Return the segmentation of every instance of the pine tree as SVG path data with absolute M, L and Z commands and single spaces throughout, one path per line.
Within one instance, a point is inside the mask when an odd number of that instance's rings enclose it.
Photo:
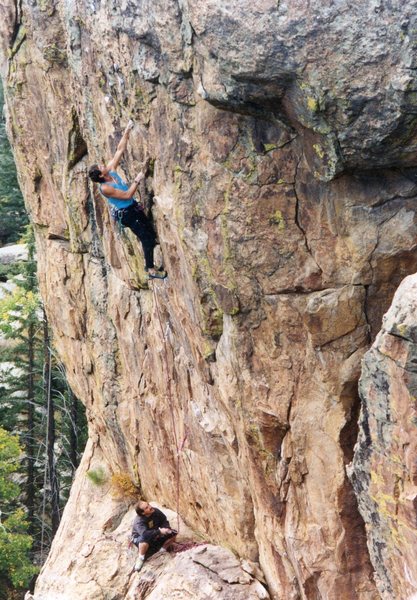
M 14 342 L 11 347 L 7 349 L 4 355 L 8 362 L 9 369 L 6 381 L 3 379 L 2 409 L 0 414 L 2 417 L 1 424 L 18 433 L 25 450 L 26 475 L 25 482 L 25 504 L 27 508 L 31 534 L 35 534 L 35 511 L 36 493 L 35 484 L 36 438 L 35 425 L 36 417 L 35 413 L 36 397 L 39 393 L 39 384 L 37 374 L 37 355 L 40 349 L 40 343 L 38 334 L 40 302 L 37 292 L 36 271 L 36 264 L 34 258 L 34 242 L 31 228 L 26 239 L 29 251 L 29 260 L 23 263 L 21 277 L 16 280 L 16 286 L 14 292 L 0 303 L 0 329 L 4 336 Z
M 28 585 L 30 580 L 38 569 L 32 565 L 29 554 L 32 544 L 32 538 L 28 534 L 28 523 L 25 517 L 25 512 L 19 504 L 19 487 L 13 480 L 13 476 L 19 469 L 19 460 L 21 453 L 18 438 L 0 427 L 0 552 L 0 600 L 10 600 L 15 589 L 21 590 Z
M 33 231 L 26 225 L 28 221 L 18 183 L 12 152 L 6 135 L 4 119 L 0 120 L 0 245 L 21 241 L 27 244 L 29 257 L 27 261 L 8 265 L 0 265 L 0 281 L 13 281 L 13 291 L 0 300 L 0 428 L 17 434 L 24 452 L 18 467 L 22 484 L 14 499 L 17 512 L 11 513 L 2 528 L 0 515 L 0 599 L 14 597 L 13 587 L 21 584 L 24 571 L 18 569 L 16 563 L 31 546 L 30 538 L 23 533 L 29 532 L 33 538 L 32 557 L 40 564 L 47 553 L 59 523 L 62 509 L 68 497 L 72 480 L 87 438 L 87 429 L 84 409 L 67 384 L 64 368 L 54 354 L 47 321 L 38 292 Z M 3 108 L 3 92 L 0 81 L 0 116 Z M 2 581 L 6 583 L 6 596 L 2 595 Z M 13 547 L 8 562 L 3 559 L 8 553 Z M 28 574 L 34 571 L 23 563 Z M 20 501 L 25 508 L 24 513 L 18 506 Z M 0 501 L 1 497 L 1 468 L 0 464 Z M 15 536 L 11 545 L 10 535 Z
M 47 411 L 46 440 L 47 464 L 47 470 L 50 494 L 51 516 L 51 533 L 53 537 L 58 528 L 60 520 L 59 491 L 59 484 L 56 461 L 55 450 L 56 434 L 55 419 L 54 396 L 52 392 L 52 366 L 49 333 L 46 315 L 44 312 L 43 331 L 44 353 L 44 399 Z
M 37 288 L 33 235 L 30 231 L 27 237 L 29 260 L 20 267 L 20 273 L 15 279 L 15 290 L 0 302 L 0 331 L 11 345 L 0 349 L 0 425 L 18 434 L 25 449 L 24 468 L 23 476 L 25 484 L 24 502 L 27 508 L 31 533 L 34 537 L 34 548 L 43 558 L 48 550 L 59 523 L 61 511 L 67 499 L 73 475 L 86 440 L 86 422 L 84 413 L 79 402 L 71 392 L 65 378 L 65 371 L 53 353 L 47 321 L 40 300 Z

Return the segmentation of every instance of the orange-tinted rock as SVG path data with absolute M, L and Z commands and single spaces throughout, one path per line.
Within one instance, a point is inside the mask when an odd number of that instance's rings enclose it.
M 417 510 L 417 480 L 416 475 L 417 453 L 416 432 L 417 422 L 416 389 L 417 331 L 416 327 L 417 295 L 417 281 L 415 275 L 405 279 L 396 293 L 391 307 L 384 318 L 382 329 L 370 351 L 366 354 L 361 381 L 361 394 L 363 402 L 360 421 L 360 436 L 356 447 L 351 477 L 358 497 L 360 510 L 367 526 L 369 547 L 376 573 L 376 579 L 383 598 L 410 598 L 417 592 L 417 572 L 415 559 Z
M 409 5 L 379 21 L 371 8 L 357 2 L 344 12 L 337 3 L 329 9 L 270 1 L 234 3 L 202 2 L 74 3 L 22 3 L 13 35 L 14 6 L 7 0 L 3 39 L 13 44 L 19 31 L 23 34 L 10 57 L 6 82 L 9 122 L 24 193 L 35 224 L 40 284 L 57 348 L 74 391 L 86 404 L 90 430 L 89 462 L 110 472 L 126 472 L 141 483 L 145 497 L 175 507 L 177 446 L 182 446 L 180 472 L 180 513 L 194 531 L 262 566 L 272 599 L 377 600 L 364 528 L 346 471 L 357 438 L 359 364 L 401 279 L 417 267 L 414 169 L 414 119 L 407 113 L 413 30 L 401 41 L 401 33 L 412 15 Z M 126 595 L 129 569 L 121 547 L 111 540 L 100 550 L 103 525 L 89 510 L 96 507 L 112 522 L 128 508 L 96 490 L 85 490 L 85 467 L 77 473 L 74 492 L 35 594 L 51 589 L 55 600 L 63 600 L 70 581 L 76 600 L 104 600 L 106 594 L 90 575 L 104 559 L 114 597 Z M 140 246 L 131 234 L 120 237 L 104 203 L 86 184 L 87 165 L 111 156 L 129 117 L 136 121 L 121 170 L 132 181 L 146 155 L 155 159 L 153 178 L 147 182 L 155 194 L 152 212 L 169 279 L 146 286 Z M 404 503 L 404 522 L 412 518 L 414 499 L 411 491 Z M 385 53 L 371 41 L 383 29 Z M 387 170 L 351 172 L 352 167 Z M 404 133 L 404 149 L 397 140 Z

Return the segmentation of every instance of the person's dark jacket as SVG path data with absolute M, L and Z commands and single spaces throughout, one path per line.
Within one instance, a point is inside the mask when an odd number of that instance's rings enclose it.
M 141 516 L 137 515 L 133 523 L 132 532 L 132 538 L 136 544 L 144 542 L 149 544 L 163 537 L 158 528 L 170 528 L 170 525 L 164 513 L 155 507 L 153 514 L 146 516 Z

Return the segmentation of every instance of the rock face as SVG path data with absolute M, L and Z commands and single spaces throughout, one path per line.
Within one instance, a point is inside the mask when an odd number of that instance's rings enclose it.
M 169 600 L 173 598 L 204 598 L 208 600 L 222 598 L 233 600 L 253 600 L 268 599 L 269 596 L 264 587 L 244 572 L 236 559 L 230 551 L 224 550 L 211 546 L 194 549 L 176 556 L 174 560 L 164 555 L 157 560 L 153 559 L 152 565 L 146 565 L 140 574 L 139 583 L 135 581 L 131 585 L 125 600 L 150 599 L 148 600 Z
M 202 544 L 180 553 L 158 553 L 147 560 L 139 575 L 133 570 L 138 551 L 134 546 L 130 548 L 128 542 L 135 513 L 127 504 L 113 498 L 108 480 L 97 486 L 84 476 L 77 478 L 66 508 L 66 518 L 55 539 L 49 556 L 37 585 L 34 600 L 46 600 L 86 598 L 105 598 L 109 600 L 160 600 L 176 598 L 201 598 L 207 600 L 222 598 L 226 600 L 268 600 L 270 596 L 263 585 L 254 577 L 259 574 L 256 565 L 239 560 L 228 550 L 207 544 Z M 100 450 L 88 443 L 80 468 L 82 473 L 105 462 Z M 192 539 L 194 534 L 179 520 L 180 535 L 176 538 L 180 542 Z M 178 527 L 176 514 L 160 506 L 172 525 Z M 89 523 L 88 536 L 84 527 L 76 527 L 77 523 Z M 62 549 L 71 547 L 71 552 Z
M 74 391 L 86 404 L 90 427 L 89 462 L 114 474 L 127 473 L 141 484 L 144 495 L 174 508 L 177 494 L 177 452 L 180 448 L 180 513 L 196 532 L 262 566 L 273 599 L 374 600 L 386 589 L 386 576 L 370 562 L 365 529 L 347 473 L 358 431 L 360 363 L 402 278 L 417 270 L 415 79 L 416 3 L 323 3 L 171 0 L 64 2 L 4 2 L 0 6 L 2 65 L 8 103 L 9 125 L 24 193 L 36 232 L 40 283 L 56 345 Z M 135 240 L 118 236 L 106 207 L 87 185 L 86 166 L 112 154 L 129 117 L 137 122 L 122 169 L 131 180 L 146 155 L 155 159 L 153 177 L 146 183 L 154 194 L 152 212 L 169 280 L 146 285 L 140 248 Z M 93 522 L 88 511 L 91 496 L 78 495 L 76 525 L 71 501 L 36 590 L 40 600 L 56 579 L 54 599 L 105 600 L 107 591 L 83 588 L 101 555 L 96 544 L 84 561 L 79 547 L 103 533 L 102 522 Z M 104 496 L 99 510 L 116 515 L 127 507 Z M 76 476 L 79 490 L 89 467 L 86 460 Z M 115 543 L 105 550 L 114 563 L 121 550 Z M 78 593 L 66 594 L 68 580 Z
M 353 462 L 352 479 L 359 501 L 359 508 L 367 524 L 369 548 L 377 573 L 383 598 L 412 598 L 417 588 L 417 567 L 415 559 L 417 510 L 417 442 L 416 438 L 417 416 L 416 398 L 417 380 L 417 276 L 410 276 L 405 279 L 395 295 L 392 306 L 384 318 L 383 327 L 371 349 L 366 355 L 360 386 L 363 403 L 360 421 L 360 433 Z

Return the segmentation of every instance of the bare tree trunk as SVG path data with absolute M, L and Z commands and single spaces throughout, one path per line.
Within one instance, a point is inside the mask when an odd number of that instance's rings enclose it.
M 60 520 L 59 499 L 59 486 L 56 465 L 54 448 L 55 444 L 55 422 L 54 403 L 53 396 L 51 392 L 51 357 L 48 325 L 46 316 L 44 313 L 43 330 L 44 352 L 44 390 L 47 409 L 47 459 L 51 505 L 51 516 L 52 538 L 58 529 Z
M 35 499 L 35 381 L 34 349 L 35 341 L 35 327 L 33 322 L 30 322 L 28 329 L 28 396 L 27 429 L 26 448 L 27 470 L 26 495 L 26 505 L 28 510 L 29 528 L 29 532 L 33 535 L 34 529 Z
M 70 443 L 70 457 L 72 476 L 74 476 L 75 471 L 78 465 L 78 433 L 77 429 L 78 425 L 78 402 L 76 397 L 73 393 L 71 389 L 69 388 L 70 407 L 71 415 Z

